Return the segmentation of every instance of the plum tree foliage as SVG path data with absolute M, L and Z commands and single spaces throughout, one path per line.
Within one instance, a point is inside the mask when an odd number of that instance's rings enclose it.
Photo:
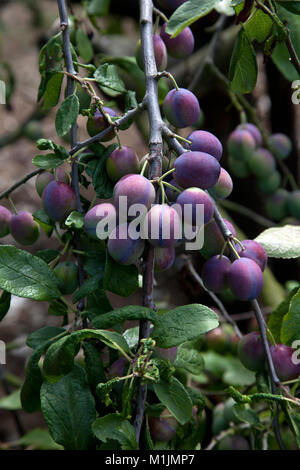
M 96 38 L 121 27 L 123 19 L 114 13 L 112 2 L 83 1 L 73 9 L 70 1 L 57 0 L 60 26 L 42 47 L 39 56 L 40 81 L 38 103 L 46 114 L 54 107 L 57 139 L 37 138 L 38 154 L 31 160 L 36 169 L 0 194 L 0 289 L 0 321 L 9 313 L 11 295 L 49 303 L 49 315 L 54 315 L 59 326 L 47 326 L 31 333 L 26 342 L 33 349 L 20 393 L 22 408 L 29 413 L 41 410 L 53 444 L 68 450 L 198 450 L 204 446 L 217 450 L 280 449 L 300 446 L 300 420 L 297 386 L 300 370 L 291 338 L 299 337 L 300 290 L 297 280 L 287 295 L 266 264 L 279 245 L 288 247 L 287 259 L 300 257 L 298 240 L 286 239 L 279 230 L 287 218 L 298 227 L 300 219 L 300 192 L 289 163 L 296 154 L 291 137 L 281 132 L 270 134 L 246 95 L 255 89 L 258 69 L 256 55 L 262 52 L 290 82 L 300 70 L 299 47 L 295 40 L 300 10 L 284 2 L 228 2 L 228 8 L 216 0 L 139 0 L 136 44 L 127 55 L 111 55 L 112 47 L 100 52 Z M 224 134 L 216 135 L 204 126 L 209 88 L 222 89 L 228 101 L 220 117 L 211 103 L 208 114 L 221 121 Z M 14 192 L 34 177 L 40 205 L 34 213 L 13 204 Z M 248 201 L 259 200 L 254 211 L 229 199 L 238 187 L 247 190 Z M 142 156 L 132 142 L 131 125 L 140 131 L 147 149 Z M 275 233 L 270 243 L 256 242 L 258 227 L 274 227 Z M 186 228 L 194 230 L 192 239 L 203 242 L 193 250 L 188 249 Z M 247 217 L 253 222 L 248 239 L 239 228 Z M 255 317 L 258 331 L 251 331 L 243 320 Z M 261 310 L 273 308 L 268 327 Z M 174 293 L 180 283 L 186 295 L 178 300 Z M 223 65 L 220 70 L 217 53 L 224 46 Z M 47 248 L 42 250 L 33 244 L 45 240 Z M 231 210 L 235 220 L 227 220 L 226 209 Z M 203 219 L 197 218 L 198 207 L 202 207 Z

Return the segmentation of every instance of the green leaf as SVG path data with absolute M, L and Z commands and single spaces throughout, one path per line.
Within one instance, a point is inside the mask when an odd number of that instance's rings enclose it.
M 186 423 L 192 416 L 192 402 L 189 395 L 183 385 L 177 379 L 173 377 L 171 383 L 161 381 L 158 383 L 153 385 L 153 388 L 158 398 L 170 412 L 182 425 Z
M 67 218 L 65 222 L 65 225 L 68 227 L 78 230 L 84 227 L 84 216 L 83 214 L 76 211 L 72 211 Z
M 179 307 L 169 311 L 158 317 L 155 326 L 151 335 L 156 341 L 158 347 L 169 348 L 180 344 L 197 337 L 217 327 L 219 323 L 217 314 L 204 305 L 198 304 L 192 304 Z
M 112 64 L 104 64 L 100 65 L 94 73 L 94 76 L 99 86 L 103 92 L 110 96 L 114 97 L 126 92 L 126 89 L 123 82 L 120 78 L 118 74 L 116 66 Z
M 67 334 L 67 331 L 63 328 L 58 327 L 54 326 L 47 326 L 35 331 L 35 332 L 31 333 L 27 338 L 26 343 L 30 348 L 35 349 L 39 348 L 40 346 L 59 335 L 63 334 L 63 333 Z
M 87 5 L 87 13 L 90 15 L 100 16 L 104 16 L 108 14 L 109 10 L 110 2 L 110 0 L 90 0 L 88 4 Z
M 44 344 L 41 345 L 41 346 L 34 350 L 27 364 L 26 369 L 26 375 L 24 383 L 21 390 L 21 398 L 22 408 L 29 413 L 35 412 L 40 409 L 40 391 L 43 381 L 43 379 L 39 364 L 40 359 L 45 349 Z
M 73 125 L 75 124 L 79 113 L 79 106 L 80 106 L 78 98 L 76 95 L 72 94 L 65 99 L 60 106 L 57 112 L 56 116 L 55 125 L 58 136 L 62 137 L 68 133 Z
M 274 310 L 272 312 L 268 320 L 268 327 L 272 334 L 276 343 L 281 343 L 281 337 L 280 337 L 283 318 L 288 313 L 290 304 L 292 298 L 298 291 L 299 287 L 296 287 L 291 291 L 286 299 L 278 305 L 278 307 Z
M 83 344 L 85 359 L 85 366 L 89 384 L 95 389 L 98 384 L 107 380 L 105 373 L 103 364 L 101 354 L 93 343 L 86 341 L 85 340 Z
M 95 436 L 101 441 L 105 443 L 109 440 L 113 440 L 118 441 L 121 445 L 121 450 L 137 450 L 138 448 L 135 435 L 135 431 L 133 427 L 128 420 L 117 414 L 113 413 L 100 418 L 99 418 L 94 422 L 93 427 L 93 431 Z
M 299 340 L 300 336 L 300 288 L 296 294 L 292 296 L 289 307 L 288 313 L 284 316 L 282 324 L 281 333 L 280 338 L 281 336 L 281 341 L 285 344 L 291 345 L 294 340 Z
M 179 346 L 176 358 L 173 365 L 176 367 L 184 369 L 189 372 L 196 375 L 200 374 L 203 371 L 204 361 L 200 352 L 195 349 L 188 347 L 188 343 L 184 343 Z
M 256 241 L 261 244 L 266 251 L 269 257 L 274 258 L 282 258 L 287 259 L 300 257 L 300 226 L 286 225 L 282 227 L 274 227 L 267 229 L 260 234 L 255 240 Z
M 139 340 L 139 326 L 135 326 L 137 327 L 130 328 L 123 332 L 123 335 L 122 335 L 125 339 L 130 349 L 133 350 L 138 346 Z
M 0 321 L 4 318 L 8 311 L 9 311 L 11 299 L 11 295 L 9 292 L 3 291 L 0 298 Z
M 44 169 L 53 169 L 59 167 L 64 161 L 65 160 L 55 154 L 38 154 L 40 155 L 36 155 L 32 160 L 32 163 L 39 168 Z
M 92 425 L 96 417 L 96 411 L 93 397 L 89 388 L 84 370 L 77 365 L 71 372 L 59 381 L 55 383 L 44 382 L 41 389 L 41 406 L 43 415 L 54 441 L 61 445 L 67 450 L 85 450 L 94 449 L 94 440 L 92 432 Z
M 100 144 L 93 144 L 88 147 L 95 153 L 97 158 L 94 159 L 89 162 L 86 168 L 86 172 L 92 179 L 93 185 L 98 197 L 102 199 L 108 199 L 112 197 L 114 186 L 113 182 L 109 178 L 106 171 L 106 161 L 108 157 L 117 146 L 116 144 L 113 144 L 108 147 L 107 148 Z
M 73 303 L 77 302 L 81 299 L 91 294 L 99 289 L 99 284 L 103 277 L 103 273 L 99 273 L 94 275 L 90 278 L 86 280 L 82 286 L 77 290 L 73 296 Z
M 281 6 L 286 9 L 290 12 L 296 14 L 300 14 L 300 1 L 290 0 L 283 0 L 278 2 L 280 6 Z
M 176 37 L 182 30 L 210 12 L 220 0 L 187 0 L 184 4 L 177 8 L 170 18 L 168 24 L 166 31 L 173 37 Z
M 0 288 L 9 292 L 17 296 L 34 299 L 35 300 L 44 301 L 61 297 L 57 284 L 57 279 L 53 272 L 43 260 L 13 246 L 3 245 L 0 248 Z
M 294 67 L 290 60 L 290 54 L 285 43 L 284 42 L 277 44 L 271 57 L 273 62 L 285 78 L 290 81 L 299 80 L 299 75 L 297 71 Z M 295 50 L 298 57 L 300 56 L 300 16 L 294 14 L 278 5 L 277 6 L 277 12 L 280 19 L 283 23 L 287 23 L 287 26 L 290 32 L 290 37 Z M 300 2 L 283 2 L 286 4 L 291 3 L 295 4 Z
M 260 43 L 264 42 L 268 38 L 271 33 L 273 25 L 273 22 L 269 15 L 268 15 L 261 10 L 257 8 L 254 12 L 245 23 L 244 25 L 246 33 L 250 41 L 254 41 L 255 40 Z
M 60 253 L 58 250 L 50 249 L 47 249 L 43 250 L 37 251 L 35 255 L 43 260 L 48 264 L 56 258 Z
M 137 291 L 139 287 L 138 278 L 138 268 L 134 265 L 121 265 L 112 259 L 107 252 L 107 255 L 105 269 L 103 284 L 104 289 L 106 289 L 115 294 L 126 297 L 131 295 Z
M 154 323 L 157 316 L 153 309 L 141 306 L 129 305 L 98 316 L 92 320 L 92 326 L 96 328 L 100 328 L 104 329 L 109 328 L 119 323 L 122 323 L 126 320 L 136 320 L 145 319 L 150 321 Z
M 57 105 L 58 104 L 61 92 L 61 88 L 64 75 L 62 74 L 64 73 L 53 73 L 55 74 L 51 74 L 50 78 L 47 80 L 44 93 L 43 94 L 44 101 L 43 105 L 43 109 L 47 110 Z
M 229 385 L 240 386 L 245 386 L 252 385 L 255 381 L 255 374 L 251 371 L 245 368 L 242 364 L 238 358 L 232 357 L 228 357 L 226 362 L 226 370 L 223 376 L 223 381 Z
M 109 347 L 118 350 L 123 354 L 125 353 L 130 354 L 130 350 L 124 338 L 118 333 L 110 331 L 83 329 L 84 330 L 76 331 L 69 335 L 60 339 L 50 346 L 46 353 L 43 365 L 43 370 L 45 375 L 49 381 L 55 381 L 70 372 L 74 366 L 74 358 L 78 351 L 81 340 L 82 341 L 89 338 L 93 338 L 101 341 Z
M 0 409 L 11 410 L 17 410 L 22 408 L 20 398 L 20 389 L 19 389 L 6 396 L 0 399 Z
M 251 425 L 251 426 L 255 426 L 259 425 L 259 419 L 257 415 L 254 410 L 241 404 L 235 404 L 233 407 L 233 412 L 234 414 L 240 421 L 245 422 Z
M 30 431 L 23 436 L 20 441 L 21 445 L 28 447 L 33 450 L 63 450 L 63 447 L 55 443 L 48 431 L 49 430 L 36 428 Z
M 53 220 L 51 220 L 49 216 L 45 211 L 44 209 L 39 209 L 33 213 L 33 217 L 38 224 L 42 227 L 48 237 L 50 237 L 52 233 L 54 228 L 54 224 Z M 42 259 L 43 259 L 40 255 L 36 255 Z
M 93 48 L 91 42 L 85 32 L 80 28 L 78 28 L 76 32 L 76 43 L 79 55 L 84 61 L 88 63 L 92 60 L 94 53 Z
M 255 87 L 257 79 L 257 64 L 255 51 L 247 35 L 243 29 L 241 29 L 236 40 L 231 59 L 229 71 L 229 78 L 231 82 L 231 87 L 234 92 L 243 94 L 250 93 Z

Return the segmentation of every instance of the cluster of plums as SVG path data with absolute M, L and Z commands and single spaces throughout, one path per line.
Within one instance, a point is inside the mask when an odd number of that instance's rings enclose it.
M 265 370 L 266 366 L 264 350 L 260 335 L 258 332 L 251 332 L 242 338 L 238 345 L 238 356 L 242 363 L 246 368 L 255 372 L 261 372 Z M 270 347 L 270 350 L 276 373 L 281 381 L 287 381 L 295 379 L 300 375 L 300 364 L 298 360 L 294 360 L 293 356 L 296 351 L 291 347 L 284 344 L 278 344 Z
M 268 140 L 268 149 L 264 148 L 262 136 L 258 128 L 249 122 L 238 126 L 229 136 L 228 141 L 229 166 L 232 173 L 239 178 L 243 178 L 253 175 L 256 179 L 259 190 L 268 195 L 266 202 L 266 211 L 269 217 L 279 222 L 286 217 L 291 216 L 300 220 L 300 191 L 296 190 L 291 192 L 281 188 L 281 174 L 276 168 L 276 160 L 284 160 L 290 155 L 292 148 L 291 140 L 284 134 L 280 133 L 272 134 Z

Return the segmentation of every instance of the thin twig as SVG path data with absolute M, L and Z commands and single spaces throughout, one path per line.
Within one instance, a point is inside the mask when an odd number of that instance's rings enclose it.
M 0 194 L 0 200 L 9 196 L 10 194 L 21 186 L 29 180 L 35 176 L 39 174 L 45 170 L 39 169 L 37 169 L 30 173 L 20 180 L 15 183 L 9 188 L 5 191 Z
M 233 201 L 225 200 L 221 200 L 217 202 L 220 206 L 225 208 L 231 211 L 241 214 L 257 223 L 262 226 L 268 228 L 277 226 L 277 224 L 270 220 L 262 216 L 242 205 Z

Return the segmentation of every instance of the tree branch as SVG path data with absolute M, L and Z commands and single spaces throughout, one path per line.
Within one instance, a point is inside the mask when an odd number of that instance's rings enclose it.
M 10 193 L 11 193 L 17 189 L 29 180 L 35 176 L 43 172 L 45 170 L 41 169 L 37 169 L 30 173 L 20 180 L 18 181 L 5 191 L 0 194 L 0 200 L 10 195 Z

